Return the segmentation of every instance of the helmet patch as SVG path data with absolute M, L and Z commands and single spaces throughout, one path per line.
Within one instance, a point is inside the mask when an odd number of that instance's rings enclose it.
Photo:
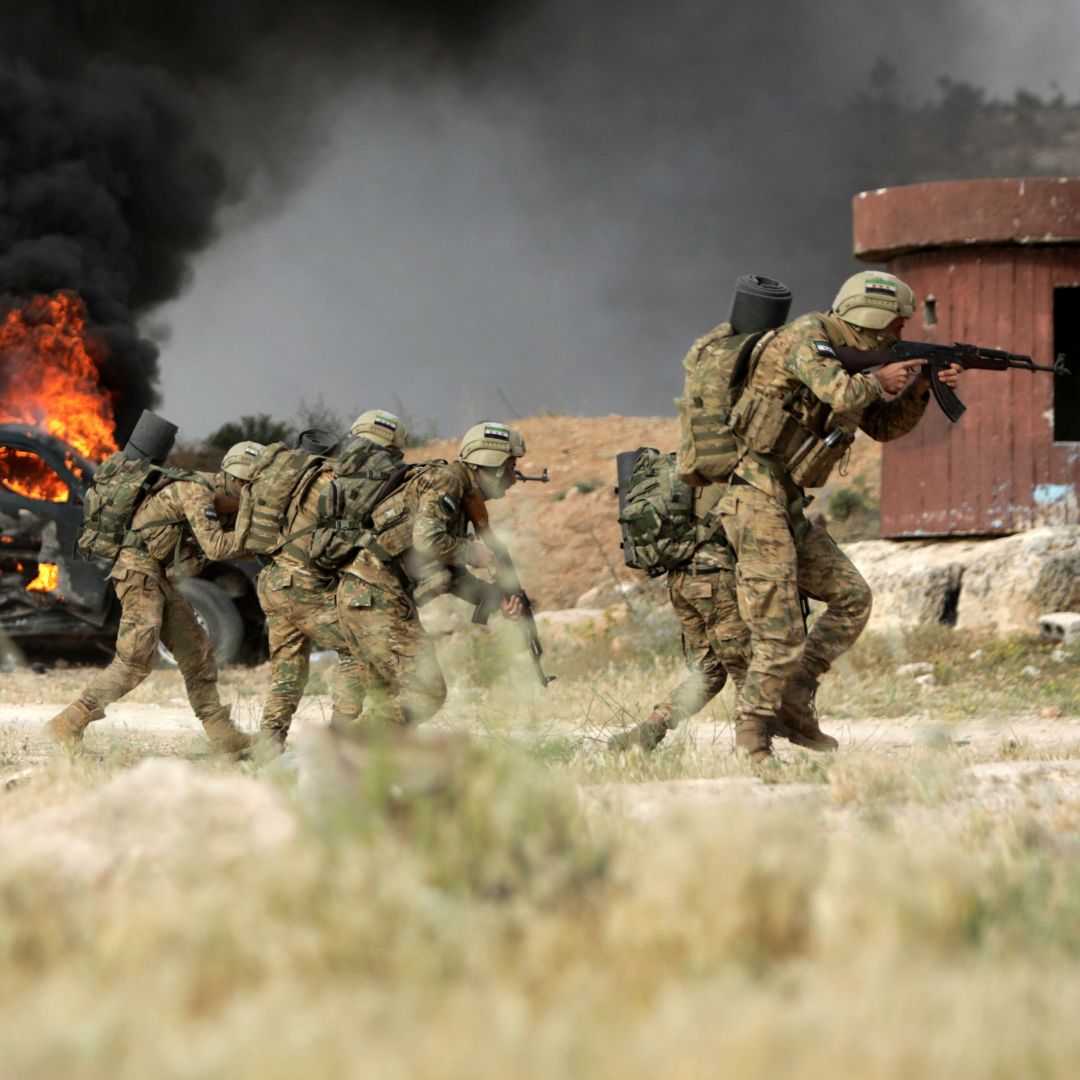
M 865 287 L 866 294 L 875 294 L 896 297 L 897 293 L 896 283 L 885 279 L 876 278 L 872 278 L 867 280 Z
M 509 443 L 510 439 L 510 432 L 508 428 L 500 425 L 485 425 L 484 438 L 493 439 Z

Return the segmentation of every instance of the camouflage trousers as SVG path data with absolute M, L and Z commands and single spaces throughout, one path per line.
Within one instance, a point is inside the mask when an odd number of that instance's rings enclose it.
M 308 681 L 312 645 L 338 651 L 339 659 L 332 690 L 333 722 L 348 722 L 356 719 L 363 710 L 365 687 L 362 669 L 354 660 L 339 627 L 335 597 L 335 581 L 326 582 L 297 568 L 274 562 L 260 572 L 257 583 L 258 599 L 266 617 L 271 669 L 271 684 L 263 707 L 260 728 L 284 741 Z
M 362 552 L 341 577 L 337 593 L 338 615 L 342 631 L 354 656 L 364 669 L 373 719 L 401 724 L 418 724 L 432 717 L 445 703 L 447 688 L 431 641 L 422 627 L 415 604 L 393 573 L 368 552 Z
M 181 671 L 190 703 L 199 719 L 209 719 L 222 710 L 217 684 L 217 668 L 210 639 L 198 621 L 190 604 L 163 574 L 126 568 L 114 571 L 113 582 L 121 607 L 121 615 L 113 661 L 81 692 L 80 699 L 91 709 L 102 708 L 126 695 L 148 676 L 155 662 L 159 640 L 171 651 Z
M 802 668 L 815 679 L 821 676 L 838 656 L 851 647 L 869 620 L 872 598 L 869 586 L 825 529 L 804 519 L 801 510 L 792 514 L 782 501 L 748 484 L 731 485 L 719 505 L 723 527 L 737 558 L 736 582 L 740 614 L 751 629 L 751 658 L 741 699 L 740 714 L 768 723 L 780 709 L 786 682 Z M 807 636 L 801 607 L 800 592 L 827 605 Z
M 730 675 L 740 692 L 744 682 L 750 655 L 750 630 L 739 616 L 734 573 L 734 561 L 729 548 L 714 548 L 715 555 L 707 565 L 692 564 L 685 569 L 669 573 L 669 597 L 681 625 L 682 649 L 688 672 L 666 701 L 654 706 L 653 714 L 663 718 L 672 729 L 683 719 L 700 711 L 721 691 Z

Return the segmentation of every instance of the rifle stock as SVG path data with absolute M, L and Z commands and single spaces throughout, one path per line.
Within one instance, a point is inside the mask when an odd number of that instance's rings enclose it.
M 523 612 L 519 625 L 540 684 L 544 688 L 557 677 L 545 674 L 542 663 L 543 649 L 539 636 L 531 601 L 522 587 L 509 552 L 492 530 L 485 502 L 479 492 L 473 491 L 466 496 L 463 505 L 477 535 L 496 557 L 496 587 L 488 591 L 475 605 L 472 621 L 485 625 L 504 597 L 516 597 L 521 601 Z

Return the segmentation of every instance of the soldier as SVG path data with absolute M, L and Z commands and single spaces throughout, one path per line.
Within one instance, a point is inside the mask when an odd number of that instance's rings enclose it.
M 905 320 L 913 314 L 915 299 L 912 289 L 891 274 L 873 271 L 856 274 L 843 284 L 829 313 L 807 313 L 761 342 L 755 351 L 747 383 L 730 414 L 740 453 L 730 484 L 719 505 L 724 529 L 737 558 L 736 580 L 740 612 L 751 627 L 752 655 L 736 718 L 736 743 L 755 762 L 770 757 L 770 729 L 795 732 L 815 749 L 835 749 L 837 741 L 820 731 L 812 702 L 820 680 L 836 658 L 851 646 L 868 621 L 872 599 L 869 587 L 826 530 L 805 518 L 806 488 L 823 485 L 854 439 L 856 427 L 881 442 L 909 433 L 922 417 L 929 395 L 929 380 L 919 371 L 922 361 L 891 363 L 872 373 L 847 375 L 832 349 L 839 344 L 869 350 L 888 346 L 900 336 Z M 807 637 L 799 592 L 828 604 Z M 960 369 L 954 366 L 941 376 L 946 385 L 955 386 Z
M 494 562 L 490 550 L 469 535 L 469 503 L 502 498 L 516 481 L 515 465 L 526 449 L 520 434 L 502 424 L 480 423 L 467 431 L 455 462 L 429 462 L 415 467 L 402 487 L 380 503 L 373 514 L 373 528 L 366 544 L 342 575 L 337 595 L 340 623 L 353 655 L 363 660 L 369 691 L 377 700 L 372 713 L 378 720 L 417 725 L 433 716 L 445 701 L 447 688 L 432 645 L 418 618 L 417 605 L 448 591 L 475 604 L 492 586 L 466 571 L 466 567 L 489 567 Z M 507 618 L 518 619 L 524 613 L 520 597 L 503 598 L 499 608 Z
M 122 608 L 114 660 L 90 682 L 78 698 L 45 725 L 47 733 L 68 747 L 78 745 L 88 724 L 105 716 L 105 708 L 138 686 L 152 670 L 159 640 L 171 650 L 183 675 L 188 698 L 215 750 L 233 754 L 249 747 L 251 738 L 234 727 L 229 708 L 222 705 L 217 688 L 217 670 L 211 642 L 186 598 L 173 585 L 174 580 L 197 574 L 208 560 L 230 559 L 239 554 L 250 519 L 250 506 L 243 495 L 257 443 L 240 443 L 225 454 L 219 476 L 193 473 L 182 479 L 168 479 L 139 505 L 110 575 Z M 160 466 L 170 452 L 177 428 L 146 412 L 122 452 L 129 460 L 148 460 Z M 223 531 L 215 507 L 215 484 L 226 494 L 240 498 L 236 525 L 232 533 Z
M 616 734 L 609 743 L 614 750 L 625 750 L 635 745 L 651 752 L 681 720 L 699 712 L 723 689 L 729 676 L 735 682 L 737 694 L 741 692 L 751 651 L 749 629 L 739 616 L 734 577 L 734 557 L 723 536 L 707 540 L 696 548 L 690 561 L 667 575 L 669 597 L 681 627 L 682 649 L 688 672 L 666 701 L 655 705 L 649 717 L 639 725 Z M 716 485 L 695 489 L 694 504 L 695 515 L 700 520 L 715 506 L 723 489 Z
M 259 725 L 270 749 L 283 749 L 291 722 L 308 680 L 311 646 L 338 651 L 339 659 L 334 686 L 331 724 L 337 726 L 356 721 L 363 709 L 365 689 L 362 667 L 355 662 L 339 626 L 336 602 L 337 575 L 333 570 L 323 571 L 310 563 L 311 543 L 321 504 L 336 473 L 332 461 L 319 471 L 310 485 L 299 495 L 291 509 L 286 532 L 293 538 L 258 575 L 258 596 L 267 620 L 272 681 Z M 344 452 L 364 451 L 364 463 L 369 471 L 386 471 L 401 462 L 408 435 L 406 425 L 394 415 L 378 409 L 361 413 L 349 431 L 353 439 Z

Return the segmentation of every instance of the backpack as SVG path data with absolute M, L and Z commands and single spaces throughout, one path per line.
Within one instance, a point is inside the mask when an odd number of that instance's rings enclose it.
M 334 571 L 355 555 L 359 536 L 371 523 L 371 513 L 377 502 L 391 493 L 387 482 L 398 471 L 403 481 L 405 473 L 401 468 L 402 454 L 361 437 L 345 449 L 334 465 L 334 476 L 319 497 L 317 515 L 313 530 L 308 556 L 309 563 L 320 570 Z
M 432 468 L 444 466 L 448 463 L 440 458 L 420 463 L 399 465 L 390 475 L 371 512 L 371 536 L 374 546 L 370 545 L 380 559 L 384 556 L 396 559 L 412 546 L 412 533 L 414 521 L 414 509 L 411 490 L 411 482 Z
M 693 505 L 694 489 L 679 476 L 674 453 L 662 454 L 656 449 L 643 447 L 631 453 L 619 455 L 619 491 L 620 511 L 619 522 L 622 528 L 624 560 L 627 566 L 642 570 L 651 578 L 678 568 L 689 561 L 700 542 L 707 537 L 700 536 Z
M 166 468 L 152 463 L 148 460 L 132 460 L 117 451 L 98 466 L 84 495 L 82 524 L 76 540 L 76 550 L 85 559 L 100 558 L 112 561 L 117 557 L 137 511 L 146 498 L 176 480 L 203 480 L 198 475 L 185 470 Z
M 729 417 L 745 383 L 752 353 L 768 332 L 736 335 L 730 323 L 723 323 L 693 343 L 683 362 L 686 373 L 683 397 L 675 400 L 680 419 L 681 440 L 677 458 L 677 473 L 688 483 L 698 486 L 727 481 L 740 455 L 730 426 Z
M 265 446 L 256 459 L 250 489 L 252 504 L 252 520 L 245 547 L 250 554 L 272 555 L 290 539 L 285 532 L 293 499 L 302 494 L 305 484 L 314 480 L 325 460 L 300 449 L 289 449 L 284 443 L 278 442 Z

